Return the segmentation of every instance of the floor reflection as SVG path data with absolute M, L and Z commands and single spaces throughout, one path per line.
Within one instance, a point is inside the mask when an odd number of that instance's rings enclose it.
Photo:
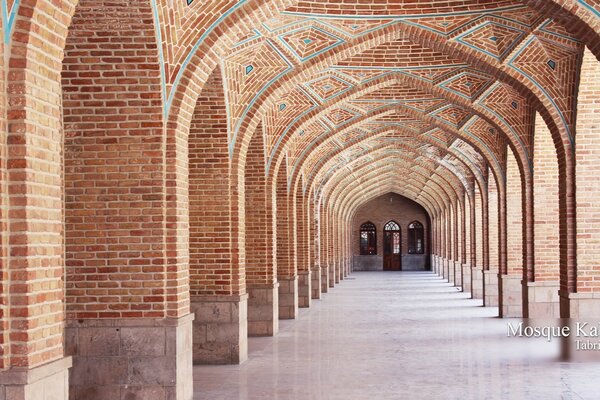
M 507 337 L 507 321 L 497 318 L 497 308 L 484 308 L 481 301 L 471 299 L 431 273 L 398 273 L 364 272 L 352 274 L 352 280 L 344 281 L 309 309 L 301 309 L 299 318 L 294 321 L 280 321 L 280 332 L 275 338 L 251 338 L 249 342 L 249 360 L 241 366 L 198 366 L 194 368 L 195 400 L 273 399 L 282 400 L 322 399 L 327 400 L 405 399 L 599 399 L 600 363 L 558 363 L 562 343 L 543 339 Z

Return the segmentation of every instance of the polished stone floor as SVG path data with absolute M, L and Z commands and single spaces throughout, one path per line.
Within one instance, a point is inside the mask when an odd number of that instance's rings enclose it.
M 483 308 L 480 301 L 471 299 L 432 273 L 408 272 L 356 272 L 324 296 L 324 300 L 314 301 L 310 309 L 301 309 L 299 317 L 293 321 L 281 321 L 280 333 L 275 338 L 249 338 L 249 360 L 240 366 L 195 366 L 194 371 L 194 400 L 274 399 L 286 400 L 449 399 L 600 399 L 600 363 L 562 363 L 557 361 L 558 343 L 540 339 L 507 337 L 507 321 L 497 318 L 497 308 Z

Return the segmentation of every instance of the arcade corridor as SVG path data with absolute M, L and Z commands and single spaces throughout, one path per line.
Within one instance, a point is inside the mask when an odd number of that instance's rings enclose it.
M 356 272 L 325 297 L 327 301 L 316 301 L 312 310 L 303 309 L 295 321 L 282 321 L 279 335 L 273 338 L 250 338 L 249 343 L 249 360 L 242 365 L 194 366 L 194 400 L 263 400 L 302 400 L 317 399 L 338 400 L 419 398 L 424 399 L 597 399 L 597 379 L 600 373 L 600 364 L 559 363 L 551 356 L 558 353 L 557 342 L 547 343 L 543 340 L 506 338 L 507 320 L 497 318 L 497 308 L 482 306 L 482 300 L 473 300 L 431 272 Z

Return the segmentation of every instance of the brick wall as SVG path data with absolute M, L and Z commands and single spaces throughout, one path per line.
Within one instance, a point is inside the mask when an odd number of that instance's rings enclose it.
M 408 254 L 408 237 L 407 233 L 408 225 L 414 221 L 418 221 L 422 223 L 424 228 L 424 244 L 425 254 L 429 253 L 429 234 L 430 230 L 426 211 L 418 204 L 402 196 L 395 194 L 387 194 L 370 201 L 359 208 L 352 220 L 352 255 L 360 255 L 359 238 L 360 226 L 365 222 L 370 221 L 377 227 L 377 255 L 383 255 L 383 236 L 384 226 L 388 221 L 393 220 L 397 222 L 401 228 L 401 254 Z
M 153 17 L 150 5 L 143 2 L 133 5 L 126 0 L 107 2 L 81 1 L 74 16 L 66 46 L 62 77 L 65 130 L 65 237 L 67 260 L 67 309 L 70 319 L 137 317 L 162 317 L 166 315 L 166 274 L 164 216 L 164 156 L 160 73 L 153 25 L 145 22 Z
M 0 357 L 0 362 L 7 361 L 2 367 L 33 367 L 63 356 L 64 295 L 64 273 L 62 149 L 63 137 L 61 122 L 60 74 L 64 43 L 75 2 L 67 1 L 58 3 L 44 0 L 33 3 L 22 3 L 13 32 L 9 57 L 5 64 L 8 68 L 5 103 L 7 107 L 7 134 L 3 157 L 7 169 L 4 173 L 8 196 L 4 205 L 8 207 L 10 220 L 6 231 L 9 235 L 7 242 L 10 258 L 8 271 L 3 267 L 3 274 L 10 274 L 10 306 L 4 309 L 11 315 L 8 323 L 10 360 Z M 52 15 L 53 24 L 48 24 L 48 15 Z
M 8 227 L 9 222 L 8 218 L 7 177 L 7 143 L 6 104 L 5 57 L 0 57 L 0 164 L 0 268 L 0 371 L 4 369 L 10 362 L 9 355 L 9 317 L 8 313 L 9 301 L 9 287 L 8 280 L 9 276 Z M 4 54 L 4 40 L 0 44 L 1 54 Z M 3 21 L 0 21 L 0 32 L 3 32 Z
M 598 101 L 600 93 L 600 66 L 592 53 L 586 50 L 582 66 L 577 112 L 576 192 L 577 197 L 577 213 L 576 217 L 577 231 L 577 292 L 595 292 L 600 291 L 600 269 L 598 261 L 600 256 L 600 197 L 600 146 L 599 140 L 600 134 L 600 115 L 598 111 Z
M 520 275 L 523 271 L 523 211 L 522 188 L 521 175 L 515 158 L 512 152 L 508 151 L 506 178 L 507 182 L 507 207 L 507 270 L 509 275 Z
M 489 243 L 489 270 L 495 271 L 499 270 L 499 213 L 498 205 L 499 199 L 499 195 L 496 181 L 494 176 L 490 171 L 488 174 L 489 178 L 488 187 L 488 211 L 489 217 L 488 219 L 489 223 L 488 227 Z
M 271 198 L 271 192 L 267 185 L 265 171 L 265 155 L 263 142 L 262 125 L 257 130 L 250 143 L 247 155 L 245 169 L 245 192 L 246 212 L 245 217 L 246 231 L 246 278 L 248 284 L 272 284 L 276 278 L 273 262 L 273 214 Z
M 221 72 L 217 68 L 207 82 L 198 99 L 189 134 L 189 204 L 190 237 L 189 241 L 190 255 L 190 290 L 192 295 L 218 295 L 241 294 L 245 292 L 244 271 L 243 264 L 238 264 L 236 253 L 243 249 L 233 247 L 232 236 L 238 233 L 232 228 L 237 221 L 231 211 L 233 207 L 243 213 L 244 208 L 240 208 L 236 197 L 231 195 L 231 168 L 228 149 L 226 111 Z
M 274 207 L 276 219 L 276 233 L 277 275 L 280 277 L 292 277 L 296 275 L 297 269 L 294 256 L 295 248 L 293 225 L 293 218 L 290 208 L 293 207 L 293 200 L 287 188 L 287 175 L 285 162 L 279 166 L 276 187 L 276 206 Z
M 558 168 L 558 162 L 552 136 L 544 120 L 536 113 L 535 123 L 534 146 L 534 230 L 534 275 L 535 281 L 558 281 L 560 276 L 559 271 L 559 253 L 560 245 L 559 241 Z

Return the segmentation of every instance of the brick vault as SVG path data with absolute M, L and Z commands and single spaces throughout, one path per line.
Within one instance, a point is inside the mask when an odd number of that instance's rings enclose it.
M 0 222 L 2 226 L 0 253 L 0 399 L 151 399 L 192 399 L 192 363 L 242 363 L 247 357 L 247 336 L 276 336 L 280 319 L 291 319 L 347 276 L 372 247 L 385 248 L 384 216 L 364 214 L 390 195 L 410 209 L 413 217 L 395 222 L 401 235 L 398 246 L 424 255 L 423 264 L 490 306 L 497 306 L 501 317 L 600 318 L 600 116 L 597 99 L 600 92 L 600 0 L 450 0 L 442 2 L 406 0 L 174 0 L 2 0 L 0 79 Z M 362 224 L 380 235 L 360 242 Z M 409 229 L 422 233 L 422 243 Z

